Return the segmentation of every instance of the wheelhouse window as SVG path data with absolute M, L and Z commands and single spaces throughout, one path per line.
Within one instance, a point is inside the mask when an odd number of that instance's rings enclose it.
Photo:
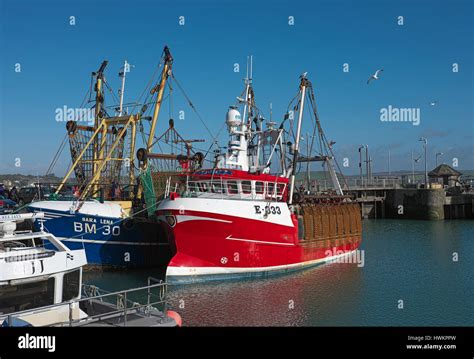
M 215 193 L 224 193 L 225 191 L 223 187 L 221 182 L 214 182 L 216 183 L 212 183 L 212 192 Z
M 199 192 L 200 190 L 198 184 L 193 182 L 189 182 L 188 189 L 191 193 Z
M 277 184 L 278 193 L 276 193 L 280 196 L 282 196 L 284 192 L 285 188 L 285 184 L 284 183 L 281 183 Z
M 238 186 L 236 181 L 227 181 L 227 186 L 229 195 L 230 194 L 238 194 Z
M 63 278 L 63 291 L 62 295 L 63 301 L 67 301 L 72 299 L 78 297 L 80 292 L 80 271 L 79 269 L 65 274 Z
M 267 185 L 267 196 L 272 197 L 276 196 L 275 195 L 275 184 L 271 182 L 270 181 Z
M 264 192 L 264 182 L 260 182 L 259 181 L 255 182 L 255 188 L 256 194 L 263 194 Z
M 241 183 L 242 189 L 242 193 L 246 194 L 250 194 L 251 192 L 251 181 L 242 181 Z
M 52 277 L 45 280 L 37 281 L 29 283 L 14 285 L 0 286 L 0 314 L 6 314 L 19 311 L 31 309 L 54 304 L 55 279 Z
M 198 183 L 198 187 L 200 191 L 201 192 L 208 192 L 209 188 L 209 186 L 207 182 L 200 182 Z

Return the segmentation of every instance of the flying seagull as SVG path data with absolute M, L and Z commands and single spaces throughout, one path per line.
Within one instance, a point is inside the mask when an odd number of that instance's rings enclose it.
M 438 101 L 436 100 L 437 101 L 432 101 L 430 102 L 430 106 L 434 106 L 437 105 Z
M 369 84 L 369 83 L 373 78 L 373 80 L 377 80 L 379 79 L 379 75 L 383 70 L 384 69 L 379 69 L 374 73 L 376 74 L 371 75 L 367 81 L 367 84 Z

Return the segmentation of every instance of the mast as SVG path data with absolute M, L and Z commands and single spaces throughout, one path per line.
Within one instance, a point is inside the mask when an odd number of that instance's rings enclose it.
M 306 89 L 308 85 L 308 81 L 306 78 L 306 72 L 301 77 L 300 89 L 301 93 L 301 100 L 297 128 L 295 146 L 293 156 L 292 168 L 291 172 L 289 204 L 291 205 L 293 201 L 293 196 L 295 184 L 295 178 L 296 166 L 299 153 L 299 148 L 301 132 L 302 118 L 303 114 Z
M 104 78 L 103 73 L 108 63 L 107 59 L 106 61 L 103 61 L 99 69 L 96 73 L 93 73 L 94 76 L 96 76 L 95 92 L 96 92 L 95 115 L 95 127 L 96 129 L 99 125 L 102 106 L 104 100 L 102 92 L 102 88 L 103 80 Z
M 94 129 L 97 130 L 101 122 L 102 116 L 102 107 L 104 99 L 102 88 L 104 77 L 103 73 L 109 61 L 104 60 L 96 74 L 92 74 L 96 76 L 96 81 L 95 90 L 96 94 L 95 109 L 95 118 Z M 106 132 L 101 135 L 103 136 L 101 140 L 99 138 L 95 138 L 94 142 L 93 151 L 93 156 L 92 177 L 94 177 L 98 170 L 99 163 L 98 163 L 103 155 L 103 151 L 106 137 Z
M 310 138 L 309 132 L 306 133 L 307 151 L 307 167 L 306 171 L 307 183 L 307 190 L 311 189 L 310 188 L 310 161 L 309 161 L 311 149 L 310 148 L 310 142 L 309 138 Z
M 152 89 L 152 94 L 158 91 L 157 97 L 155 102 L 155 106 L 152 120 L 150 132 L 147 143 L 147 152 L 149 152 L 153 145 L 154 135 L 163 97 L 163 95 L 167 79 L 171 74 L 171 70 L 173 59 L 167 46 L 165 46 L 163 52 L 164 50 L 164 63 L 159 84 Z
M 122 116 L 123 112 L 123 105 L 124 93 L 125 87 L 126 73 L 129 72 L 130 64 L 125 59 L 124 65 L 120 72 L 119 73 L 119 77 L 123 78 L 122 79 L 122 83 L 120 93 L 120 98 L 119 111 L 118 116 Z
M 251 85 L 251 74 L 249 75 L 249 64 L 252 60 L 251 56 L 247 58 L 247 73 L 244 80 L 245 84 L 245 96 L 243 99 L 239 98 L 239 102 L 244 103 L 243 114 L 242 118 L 234 106 L 230 108 L 227 114 L 227 122 L 229 126 L 229 133 L 231 138 L 229 144 L 229 150 L 225 158 L 225 166 L 230 166 L 230 168 L 238 168 L 244 171 L 249 171 L 251 162 L 250 159 L 250 153 L 248 150 L 248 143 L 251 139 L 251 119 L 253 99 L 253 93 Z
M 250 93 L 251 82 L 251 78 L 249 78 L 249 60 L 251 63 L 252 59 L 251 57 L 247 57 L 247 72 L 245 80 L 246 87 L 245 96 L 244 109 L 242 119 L 242 126 L 241 128 L 242 132 L 245 132 L 247 128 L 246 118 L 247 114 L 247 110 L 250 105 L 249 96 L 250 96 L 249 91 Z
M 283 135 L 282 135 L 284 131 L 283 128 L 279 128 L 279 133 L 280 131 L 278 145 L 279 145 L 280 155 L 280 164 L 281 168 L 283 171 L 282 175 L 283 177 L 287 177 L 287 170 L 286 166 L 285 155 L 283 155 L 285 152 L 285 146 L 283 140 Z

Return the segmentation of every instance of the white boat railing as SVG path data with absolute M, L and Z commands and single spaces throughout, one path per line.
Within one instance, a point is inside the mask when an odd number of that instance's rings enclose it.
M 404 184 L 402 179 L 396 178 L 373 178 L 369 179 L 365 178 L 349 178 L 344 181 L 341 181 L 341 185 L 343 190 L 352 190 L 368 188 L 369 189 L 392 189 L 402 187 Z M 331 181 L 323 180 L 314 180 L 311 184 L 309 190 L 312 192 L 323 192 L 334 188 L 333 187 Z M 305 190 L 308 190 L 306 181 L 301 180 L 297 183 L 303 186 Z
M 287 185 L 287 183 L 277 182 L 229 179 L 218 178 L 220 179 L 189 181 L 174 186 L 174 191 L 176 191 L 183 197 L 193 197 L 211 199 L 227 199 L 278 201 L 282 201 Z M 170 193 L 168 192 L 166 198 Z
M 6 314 L 0 314 L 0 322 L 6 321 L 8 326 L 13 326 L 13 320 L 35 314 L 43 313 L 68 307 L 68 320 L 50 323 L 45 326 L 82 326 L 102 322 L 109 319 L 113 319 L 124 326 L 127 326 L 127 317 L 130 315 L 137 315 L 145 317 L 161 310 L 157 306 L 163 306 L 161 312 L 165 313 L 167 305 L 166 299 L 167 287 L 167 283 L 157 279 L 149 277 L 147 286 L 112 292 L 108 292 L 92 285 L 83 285 L 82 289 L 84 296 L 79 299 L 74 299 L 70 301 L 50 305 Z M 92 302 L 93 301 L 99 301 L 110 305 L 111 310 L 82 318 L 74 318 L 74 310 L 80 307 L 80 303 Z M 136 295 L 141 291 L 147 299 L 145 305 L 131 300 L 131 293 Z M 153 292 L 154 289 L 158 289 L 158 293 Z

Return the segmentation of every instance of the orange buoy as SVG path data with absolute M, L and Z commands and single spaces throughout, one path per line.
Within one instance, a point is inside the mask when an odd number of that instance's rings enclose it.
M 181 327 L 182 325 L 182 319 L 181 317 L 178 313 L 174 311 L 168 310 L 167 312 L 167 316 L 173 319 L 176 323 L 178 327 Z

